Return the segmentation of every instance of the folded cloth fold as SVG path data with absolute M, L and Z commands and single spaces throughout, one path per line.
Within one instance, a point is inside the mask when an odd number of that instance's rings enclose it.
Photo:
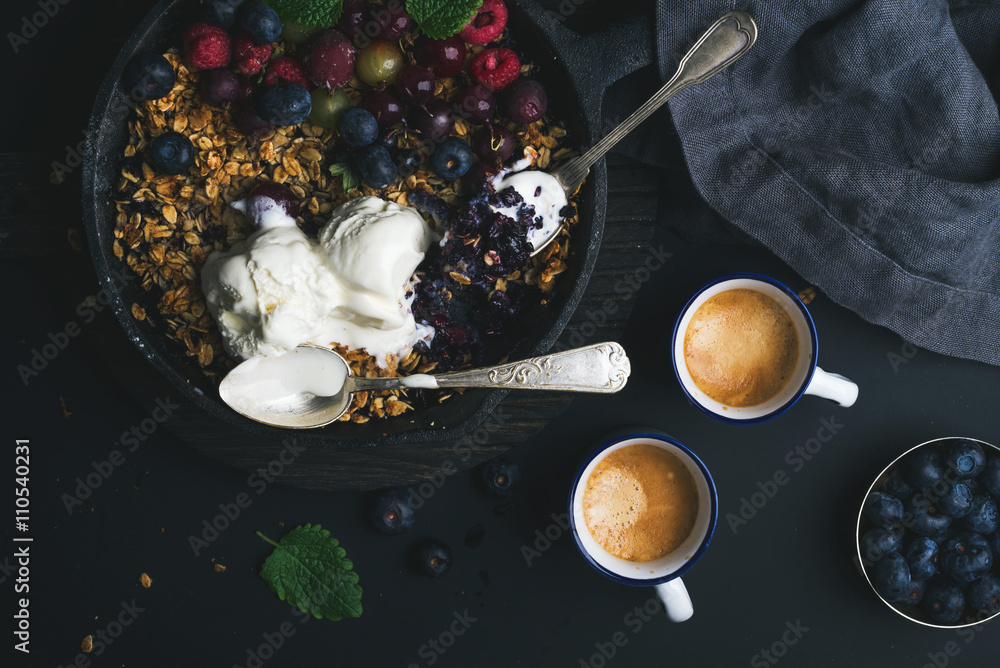
M 1000 124 L 996 99 L 1000 70 L 1000 3 L 929 0 L 755 0 L 693 3 L 682 0 L 658 0 L 656 9 L 659 78 L 671 77 L 682 54 L 720 14 L 738 8 L 754 17 L 759 27 L 759 42 L 741 61 L 708 82 L 682 92 L 669 102 L 673 129 L 665 114 L 642 129 L 643 135 L 622 147 L 627 154 L 666 167 L 678 138 L 690 176 L 678 175 L 678 191 L 694 190 L 713 212 L 678 217 L 671 225 L 707 228 L 690 236 L 717 239 L 726 226 L 740 239 L 760 242 L 835 301 L 926 349 L 997 365 L 1000 361 Z M 621 83 L 613 97 L 619 107 L 650 91 L 641 76 Z

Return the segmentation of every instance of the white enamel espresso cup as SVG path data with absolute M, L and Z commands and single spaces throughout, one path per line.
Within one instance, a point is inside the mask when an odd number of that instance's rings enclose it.
M 710 416 L 725 422 L 737 424 L 751 424 L 767 421 L 785 412 L 805 394 L 823 397 L 845 407 L 853 406 L 858 396 L 858 385 L 843 376 L 825 371 L 817 366 L 818 343 L 815 325 L 810 314 L 798 296 L 782 283 L 763 275 L 748 273 L 738 273 L 721 276 L 701 287 L 688 301 L 682 309 L 673 329 L 672 356 L 674 370 L 684 392 L 697 407 Z M 737 289 L 749 289 L 759 291 L 774 299 L 785 308 L 793 323 L 799 344 L 798 363 L 792 377 L 777 395 L 764 403 L 747 407 L 727 406 L 709 397 L 696 386 L 686 365 L 684 350 L 685 333 L 692 318 L 702 304 L 719 293 Z
M 663 603 L 668 616 L 672 621 L 681 622 L 690 618 L 694 612 L 691 599 L 680 577 L 698 561 L 709 545 L 717 523 L 718 511 L 717 492 L 712 478 L 702 461 L 690 450 L 670 437 L 650 431 L 635 431 L 623 435 L 611 437 L 590 454 L 578 470 L 572 486 L 569 501 L 569 515 L 573 535 L 578 548 L 591 566 L 610 579 L 633 586 L 653 586 Z M 699 497 L 698 512 L 693 529 L 685 541 L 675 550 L 661 558 L 647 562 L 633 562 L 621 559 L 605 551 L 592 536 L 584 520 L 582 498 L 586 483 L 597 464 L 611 452 L 634 444 L 650 444 L 664 449 L 678 457 L 692 475 Z

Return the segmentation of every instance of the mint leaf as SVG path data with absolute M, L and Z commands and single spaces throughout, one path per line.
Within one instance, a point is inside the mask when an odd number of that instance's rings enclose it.
M 290 19 L 306 26 L 324 28 L 333 26 L 340 18 L 342 11 L 343 0 L 265 0 L 266 4 L 272 7 L 282 19 Z
M 406 8 L 426 35 L 434 39 L 442 39 L 458 33 L 475 15 L 483 3 L 483 0 L 406 0 Z
M 346 552 L 330 534 L 319 525 L 306 524 L 292 530 L 276 543 L 258 531 L 258 536 L 276 548 L 265 561 L 260 575 L 279 598 L 319 619 L 326 618 L 336 621 L 346 617 L 356 618 L 362 614 L 361 596 L 362 592 L 352 562 L 346 558 Z
M 359 187 L 360 183 L 360 179 L 354 169 L 347 163 L 333 164 L 328 169 L 333 176 L 342 176 L 342 185 L 344 193 L 348 193 Z

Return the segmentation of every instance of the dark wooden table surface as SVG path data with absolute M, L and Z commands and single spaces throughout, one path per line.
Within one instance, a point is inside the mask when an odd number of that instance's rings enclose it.
M 239 433 L 225 438 L 182 403 L 129 344 L 102 300 L 80 231 L 77 169 L 59 186 L 47 182 L 50 163 L 71 161 L 102 72 L 148 5 L 127 0 L 53 0 L 59 11 L 17 51 L 6 41 L 0 170 L 0 282 L 5 288 L 0 350 L 6 375 L 2 419 L 8 489 L 13 489 L 15 439 L 31 442 L 30 530 L 15 534 L 10 515 L 2 525 L 0 586 L 6 594 L 27 577 L 32 654 L 13 652 L 13 620 L 8 616 L 4 666 L 364 666 L 738 666 L 993 666 L 1000 649 L 995 622 L 959 632 L 923 628 L 899 618 L 878 600 L 853 565 L 853 529 L 862 495 L 873 477 L 903 450 L 934 437 L 962 434 L 1000 443 L 999 369 L 919 350 L 819 295 L 809 306 L 819 331 L 822 367 L 849 376 L 862 387 L 859 403 L 848 410 L 808 397 L 783 417 L 751 428 L 718 423 L 688 405 L 671 372 L 666 339 L 677 311 L 690 293 L 707 280 L 730 271 L 758 271 L 800 290 L 807 284 L 764 249 L 690 244 L 664 228 L 674 208 L 660 194 L 684 174 L 683 160 L 662 173 L 620 160 L 613 165 L 608 231 L 591 295 L 614 294 L 626 309 L 609 318 L 601 335 L 619 339 L 629 352 L 635 373 L 619 395 L 549 398 L 510 409 L 534 414 L 533 435 L 497 424 L 481 433 L 475 460 L 503 451 L 525 473 L 522 487 L 506 501 L 488 497 L 478 485 L 474 464 L 442 449 L 437 461 L 407 447 L 370 461 L 242 461 L 242 470 L 221 464 L 218 457 L 239 458 L 247 444 Z M 603 435 L 631 424 L 664 429 L 700 454 L 719 489 L 720 519 L 711 547 L 684 579 L 694 600 L 695 616 L 681 626 L 667 623 L 649 589 L 619 586 L 590 569 L 561 525 L 570 483 L 580 461 Z M 362 580 L 364 613 L 359 620 L 302 622 L 257 576 L 270 549 L 254 531 L 277 537 L 306 522 L 320 523 L 341 541 Z M 308 477 L 308 485 L 373 487 L 398 478 L 419 505 L 414 529 L 397 538 L 378 535 L 367 522 L 370 494 L 295 487 Z M 405 554 L 417 537 L 444 539 L 455 550 L 454 568 L 439 581 L 417 577 L 406 565 Z M 17 33 L 40 8 L 38 0 L 13 0 L 0 6 L 0 29 Z M 618 3 L 581 4 L 580 20 L 599 23 L 615 13 Z M 635 273 L 636 263 L 655 251 L 669 259 L 648 277 Z M 15 537 L 32 537 L 27 573 L 18 573 Z M 80 642 L 88 633 L 101 642 L 98 652 L 80 654 Z M 20 373 L 50 343 L 37 375 Z M 584 307 L 567 335 L 592 320 Z M 56 227 L 31 222 L 52 215 L 65 221 Z M 138 582 L 143 571 L 153 578 L 149 590 Z

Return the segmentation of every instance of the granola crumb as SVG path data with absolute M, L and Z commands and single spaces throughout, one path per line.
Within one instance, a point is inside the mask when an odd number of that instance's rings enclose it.
M 93 640 L 92 635 L 87 635 L 81 643 L 81 650 L 85 653 L 89 653 L 93 651 Z
M 61 411 L 64 419 L 69 419 L 72 414 L 72 412 L 68 410 L 67 404 L 64 396 L 60 395 L 59 399 Z
M 151 587 L 152 581 L 150 577 L 147 573 L 143 572 L 140 576 L 140 582 L 144 588 L 148 589 Z
M 810 286 L 798 293 L 799 298 L 803 304 L 807 305 L 816 298 L 817 294 L 816 287 Z
M 215 572 L 221 573 L 226 571 L 227 569 L 228 568 L 224 565 L 220 564 L 214 564 L 213 568 Z

